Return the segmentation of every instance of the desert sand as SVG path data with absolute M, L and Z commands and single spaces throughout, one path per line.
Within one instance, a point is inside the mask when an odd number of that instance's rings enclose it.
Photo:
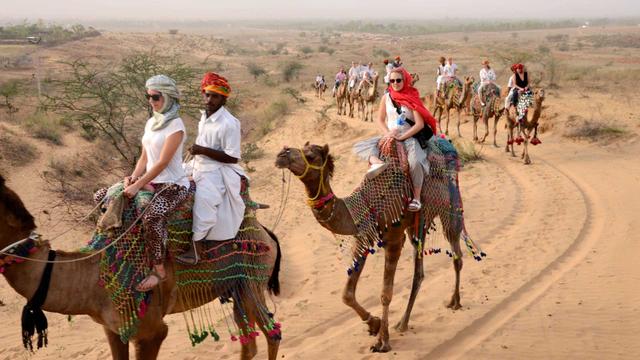
M 375 127 L 356 118 L 338 117 L 332 107 L 326 119 L 320 119 L 317 112 L 333 101 L 330 95 L 319 101 L 308 88 L 302 93 L 308 101 L 297 107 L 280 122 L 276 129 L 256 142 L 266 155 L 252 163 L 252 197 L 258 201 L 272 205 L 258 214 L 267 227 L 274 224 L 285 188 L 290 188 L 282 220 L 275 230 L 282 244 L 281 296 L 272 299 L 277 319 L 284 325 L 279 357 L 286 359 L 631 359 L 640 358 L 640 270 L 635 261 L 640 252 L 640 192 L 640 145 L 637 139 L 640 111 L 637 93 L 628 93 L 629 101 L 601 93 L 582 100 L 577 95 L 547 96 L 545 113 L 560 115 L 542 120 L 553 123 L 541 137 L 542 144 L 531 149 L 533 164 L 526 166 L 503 151 L 506 137 L 501 119 L 498 132 L 499 149 L 489 145 L 476 145 L 485 160 L 468 164 L 459 175 L 468 232 L 489 256 L 480 263 L 465 255 L 461 291 L 463 309 L 453 311 L 444 307 L 453 289 L 454 273 L 450 259 L 444 254 L 425 257 L 426 275 L 406 334 L 391 329 L 392 352 L 374 355 L 368 351 L 374 340 L 352 310 L 341 302 L 341 291 L 348 275 L 337 257 L 337 243 L 333 236 L 316 222 L 304 201 L 305 195 L 301 182 L 274 167 L 275 156 L 283 145 L 301 147 L 306 141 L 328 145 L 337 159 L 332 187 L 338 196 L 348 195 L 361 181 L 368 165 L 351 153 L 352 143 L 375 134 Z M 0 319 L 0 359 L 110 359 L 110 355 L 100 327 L 87 317 L 49 314 L 49 347 L 31 356 L 21 348 L 19 315 L 25 300 L 15 294 L 5 281 L 0 281 Z M 55 147 L 25 136 L 41 155 L 27 166 L 11 168 L 4 176 L 36 217 L 40 232 L 50 237 L 73 226 L 66 221 L 51 229 L 65 209 L 53 209 L 48 216 L 41 211 L 52 202 L 39 174 L 53 157 L 80 156 L 87 143 L 72 133 L 64 136 L 65 147 Z M 609 142 L 574 141 L 561 135 L 568 114 L 589 114 L 588 103 L 601 101 L 612 116 L 630 131 L 628 136 Z M 237 359 L 239 345 L 226 339 L 216 343 L 208 341 L 192 349 L 181 314 L 165 317 L 171 331 L 160 352 L 160 359 Z M 384 257 L 378 253 L 368 260 L 356 296 L 365 308 L 379 316 Z M 413 263 L 408 243 L 397 268 L 390 320 L 392 326 L 399 320 L 410 292 Z M 54 248 L 71 249 L 81 247 L 91 234 L 82 226 L 55 240 Z M 19 137 L 27 133 L 13 123 L 0 123 L 0 131 L 12 131 Z M 259 359 L 266 358 L 263 336 L 258 337 Z M 471 135 L 471 122 L 462 125 L 463 136 L 468 140 Z M 435 245 L 446 248 L 441 235 L 435 235 Z

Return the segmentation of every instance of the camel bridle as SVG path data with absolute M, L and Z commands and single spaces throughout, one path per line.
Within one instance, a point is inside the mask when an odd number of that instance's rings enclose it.
M 310 207 L 317 208 L 323 206 L 327 202 L 333 198 L 333 192 L 324 197 L 320 199 L 319 198 L 324 190 L 327 190 L 324 180 L 325 174 L 325 169 L 329 158 L 328 154 L 321 165 L 317 165 L 311 164 L 304 153 L 302 149 L 298 149 L 305 164 L 305 169 L 301 175 L 293 174 L 297 177 L 302 180 L 308 173 L 310 169 L 316 170 L 320 170 L 320 178 L 317 192 L 314 197 L 308 197 L 307 203 Z M 322 204 L 318 204 L 319 201 Z

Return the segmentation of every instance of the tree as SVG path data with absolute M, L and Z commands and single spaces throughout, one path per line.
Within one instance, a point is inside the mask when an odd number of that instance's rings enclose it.
M 12 118 L 14 113 L 16 113 L 19 109 L 15 106 L 14 102 L 14 98 L 19 94 L 20 90 L 20 82 L 17 80 L 10 80 L 0 85 L 0 97 L 2 97 L 2 101 L 0 105 L 4 106 L 9 117 Z
M 249 62 L 246 66 L 249 72 L 254 78 L 256 81 L 258 77 L 262 75 L 266 74 L 266 70 L 262 67 L 254 62 Z
M 299 77 L 299 73 L 303 66 L 301 63 L 294 61 L 289 61 L 291 62 L 284 63 L 282 67 L 283 71 L 282 75 L 285 82 L 289 82 L 295 78 Z
M 194 116 L 197 112 L 200 96 L 196 74 L 196 69 L 186 66 L 174 57 L 164 57 L 154 53 L 135 53 L 123 59 L 118 65 L 92 65 L 84 60 L 77 60 L 66 64 L 70 70 L 70 74 L 62 79 L 51 81 L 55 90 L 45 95 L 44 108 L 60 114 L 71 123 L 81 128 L 87 138 L 99 137 L 106 140 L 115 150 L 123 160 L 132 165 L 136 163 L 136 158 L 140 151 L 139 135 L 144 127 L 145 119 L 151 116 L 152 112 L 144 95 L 145 82 L 150 77 L 157 74 L 164 74 L 174 79 L 181 88 L 183 97 L 180 101 L 183 114 Z

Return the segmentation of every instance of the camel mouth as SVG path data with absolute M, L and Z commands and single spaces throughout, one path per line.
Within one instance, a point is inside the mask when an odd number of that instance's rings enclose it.
M 288 154 L 285 150 L 284 150 L 279 153 L 278 154 L 276 159 L 275 164 L 276 167 L 281 169 L 288 168 L 290 164 L 290 160 Z

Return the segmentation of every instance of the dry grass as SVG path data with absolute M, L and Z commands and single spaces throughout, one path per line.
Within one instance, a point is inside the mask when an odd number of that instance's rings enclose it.
M 589 120 L 581 118 L 577 116 L 571 116 L 564 131 L 563 136 L 567 138 L 581 140 L 586 140 L 592 142 L 610 141 L 626 137 L 630 135 L 630 132 L 624 128 L 609 124 L 603 121 L 591 119 Z
M 3 126 L 0 126 L 0 165 L 16 167 L 27 165 L 38 157 L 38 151 L 30 143 L 25 141 L 19 136 Z
M 482 154 L 482 149 L 477 147 L 474 143 L 468 140 L 461 138 L 453 138 L 452 141 L 458 153 L 459 159 L 462 165 L 485 160 Z
M 31 135 L 36 138 L 45 140 L 55 145 L 62 145 L 62 129 L 63 127 L 60 121 L 48 116 L 44 113 L 40 112 L 35 112 L 27 118 L 25 124 Z

